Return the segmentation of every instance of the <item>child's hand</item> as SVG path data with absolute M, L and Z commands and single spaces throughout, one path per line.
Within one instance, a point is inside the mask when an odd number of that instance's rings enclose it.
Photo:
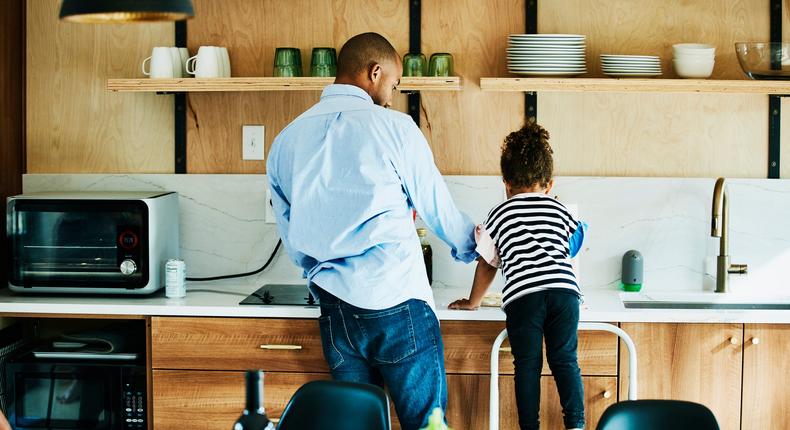
M 459 299 L 449 304 L 448 308 L 458 310 L 477 310 L 480 305 L 474 306 L 469 299 Z

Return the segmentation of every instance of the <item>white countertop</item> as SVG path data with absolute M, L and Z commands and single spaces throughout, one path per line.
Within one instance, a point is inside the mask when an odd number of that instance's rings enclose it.
M 318 307 L 237 305 L 241 300 L 259 287 L 241 281 L 222 281 L 205 283 L 190 283 L 186 297 L 181 299 L 167 299 L 163 290 L 150 296 L 141 297 L 129 296 L 46 296 L 13 294 L 7 289 L 0 290 L 0 314 L 63 314 L 106 315 L 194 316 L 217 317 L 302 318 L 316 318 L 319 314 Z M 790 310 L 737 310 L 627 309 L 623 306 L 617 289 L 598 289 L 585 291 L 585 303 L 582 308 L 580 319 L 587 322 L 689 322 L 712 323 L 790 323 Z M 438 287 L 434 289 L 439 320 L 504 321 L 506 315 L 498 308 L 482 308 L 476 311 L 447 310 L 447 305 L 455 299 L 468 296 L 468 289 Z

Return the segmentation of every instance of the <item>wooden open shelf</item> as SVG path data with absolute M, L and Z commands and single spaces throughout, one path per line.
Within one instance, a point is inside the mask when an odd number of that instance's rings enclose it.
M 335 80 L 331 77 L 304 77 L 292 78 L 270 77 L 234 77 L 230 78 L 188 78 L 166 79 L 107 79 L 107 90 L 118 92 L 230 92 L 253 91 L 320 91 Z M 403 77 L 398 89 L 402 91 L 461 91 L 461 77 Z
M 785 81 L 763 80 L 716 80 L 694 79 L 666 79 L 656 78 L 648 79 L 626 78 L 485 78 L 480 79 L 480 88 L 484 91 L 522 92 L 527 91 L 570 92 L 630 92 L 683 93 L 790 94 L 790 80 Z

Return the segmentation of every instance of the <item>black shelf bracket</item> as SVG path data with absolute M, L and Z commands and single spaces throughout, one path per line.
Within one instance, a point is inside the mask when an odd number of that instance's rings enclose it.
M 769 120 L 768 165 L 768 179 L 778 179 L 780 176 L 780 164 L 781 130 L 780 126 L 781 122 L 781 101 L 782 95 L 769 95 Z M 782 42 L 782 0 L 769 0 L 770 4 L 770 38 L 771 42 Z M 772 69 L 781 69 L 781 47 L 772 47 L 771 63 Z
M 526 34 L 538 34 L 538 0 L 525 0 Z M 537 122 L 537 92 L 525 92 L 525 115 L 527 122 Z
M 421 0 L 409 0 L 409 53 L 417 54 L 421 52 Z M 411 91 L 407 93 L 407 99 L 408 113 L 412 118 L 419 128 L 420 122 L 420 108 L 421 104 L 419 91 Z
M 181 92 L 174 94 L 174 168 L 175 174 L 187 174 L 187 93 Z M 175 46 L 180 47 L 187 47 L 187 25 L 185 21 L 177 21 L 175 24 Z

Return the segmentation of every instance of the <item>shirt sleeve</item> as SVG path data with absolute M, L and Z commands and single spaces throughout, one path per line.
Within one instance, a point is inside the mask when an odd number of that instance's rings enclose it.
M 495 242 L 486 229 L 484 225 L 478 225 L 475 230 L 476 250 L 485 261 L 490 265 L 497 268 L 501 266 L 499 250 L 498 249 Z
M 478 256 L 475 250 L 474 230 L 475 226 L 469 218 L 457 208 L 440 173 L 435 165 L 433 156 L 427 141 L 418 127 L 413 122 L 404 129 L 404 142 L 397 157 L 395 168 L 400 176 L 403 186 L 409 200 L 428 227 L 451 248 L 451 254 L 455 260 L 467 263 L 474 261 Z
M 583 244 L 586 232 L 588 228 L 588 224 L 582 221 L 578 221 L 577 227 L 572 235 L 569 240 L 569 245 L 570 257 L 572 258 L 576 257 L 576 256 L 581 249 Z
M 290 203 L 285 194 L 280 184 L 277 173 L 276 158 L 275 151 L 271 149 L 269 159 L 267 162 L 267 175 L 269 186 L 271 193 L 271 203 L 275 217 L 278 231 L 284 247 L 289 256 L 295 264 L 303 269 L 303 278 L 306 278 L 309 271 L 318 264 L 317 260 L 302 253 L 295 250 L 288 239 L 288 234 L 290 226 Z

